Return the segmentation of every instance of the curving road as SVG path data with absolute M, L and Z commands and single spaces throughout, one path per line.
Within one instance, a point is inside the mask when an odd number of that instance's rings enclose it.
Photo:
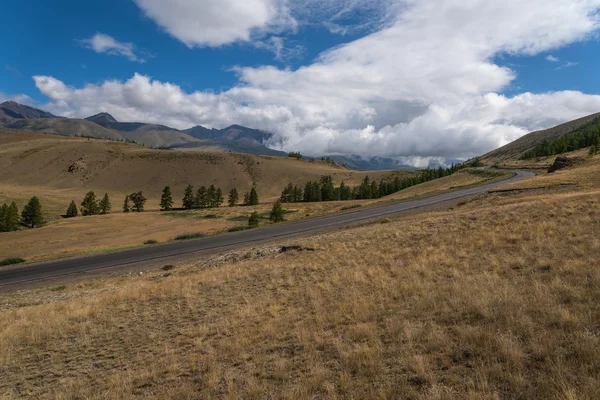
M 91 256 L 74 258 L 17 266 L 0 270 L 0 287 L 4 287 L 40 281 L 58 277 L 107 269 L 140 265 L 156 262 L 168 262 L 186 255 L 214 253 L 248 246 L 257 242 L 263 242 L 313 232 L 353 225 L 411 210 L 419 209 L 477 194 L 482 193 L 501 185 L 518 181 L 533 176 L 533 173 L 524 171 L 511 171 L 514 175 L 504 180 L 427 197 L 337 214 L 290 223 L 269 226 L 264 228 L 225 234 L 199 239 L 165 244 Z

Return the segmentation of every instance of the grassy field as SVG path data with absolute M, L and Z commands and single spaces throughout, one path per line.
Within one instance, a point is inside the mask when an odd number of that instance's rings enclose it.
M 24 397 L 58 399 L 202 398 L 489 399 L 518 398 L 563 399 L 595 399 L 600 397 L 600 223 L 600 159 L 596 158 L 576 168 L 519 182 L 512 190 L 484 194 L 450 211 L 412 215 L 285 243 L 315 250 L 279 252 L 276 246 L 266 246 L 136 275 L 40 288 L 0 294 L 0 392 L 7 399 Z M 571 184 L 558 187 L 550 183 L 567 181 Z
M 223 207 L 201 210 L 160 212 L 156 211 L 123 214 L 119 211 L 120 203 L 113 199 L 116 212 L 111 214 L 63 219 L 50 219 L 48 226 L 33 230 L 24 230 L 8 233 L 0 233 L 0 259 L 11 257 L 23 257 L 29 262 L 110 250 L 116 248 L 139 246 L 149 239 L 162 243 L 173 240 L 176 236 L 190 232 L 200 232 L 205 235 L 212 235 L 226 232 L 233 228 L 247 225 L 249 215 L 256 210 L 261 216 L 261 225 L 269 224 L 268 217 L 272 206 L 269 202 L 252 207 Z M 284 204 L 286 220 L 291 221 L 344 211 L 347 207 L 358 206 L 367 206 L 383 202 L 401 200 L 442 191 L 461 186 L 484 182 L 491 177 L 472 174 L 467 171 L 462 171 L 455 175 L 413 187 L 390 196 L 374 200 L 346 201 Z M 55 191 L 52 198 L 56 204 L 62 204 L 60 194 Z M 12 189 L 5 185 L 3 193 L 11 195 Z M 0 203 L 4 202 L 0 193 Z M 32 195 L 36 190 L 30 188 Z
M 203 185 L 207 187 L 213 184 L 222 189 L 225 194 L 234 186 L 242 195 L 254 185 L 258 191 L 261 201 L 272 202 L 278 197 L 285 186 L 290 182 L 303 185 L 308 181 L 318 180 L 322 175 L 331 175 L 336 185 L 343 180 L 350 185 L 358 185 L 366 175 L 378 180 L 384 177 L 409 177 L 415 174 L 407 171 L 354 171 L 338 165 L 331 165 L 321 161 L 220 152 L 197 152 L 170 150 L 154 150 L 131 144 L 102 140 L 68 137 L 21 132 L 5 133 L 0 132 L 0 202 L 15 200 L 21 208 L 33 194 L 39 196 L 46 209 L 48 216 L 52 218 L 64 213 L 71 200 L 81 201 L 87 191 L 92 190 L 101 196 L 106 192 L 111 196 L 114 206 L 119 209 L 126 194 L 141 190 L 148 199 L 147 209 L 158 209 L 162 190 L 167 184 L 171 187 L 176 204 L 180 204 L 186 186 L 191 183 L 196 189 Z

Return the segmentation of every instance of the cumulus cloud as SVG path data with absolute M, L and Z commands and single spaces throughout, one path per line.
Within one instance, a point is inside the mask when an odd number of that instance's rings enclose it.
M 552 55 L 548 55 L 546 58 L 547 61 L 552 62 L 559 62 L 560 60 L 559 58 Z
M 253 32 L 264 30 L 281 30 L 293 28 L 297 23 L 291 16 L 284 0 L 246 0 L 242 1 L 234 0 L 134 0 L 149 18 L 153 20 L 167 32 L 190 47 L 199 46 L 219 46 L 238 41 L 249 41 Z
M 276 134 L 269 145 L 286 150 L 298 150 L 306 154 L 353 154 L 401 157 L 415 164 L 427 159 L 466 158 L 480 154 L 513 140 L 530 131 L 547 127 L 600 110 L 600 96 L 573 91 L 535 94 L 524 93 L 509 97 L 499 94 L 515 77 L 515 72 L 492 61 L 499 54 L 537 55 L 587 38 L 598 30 L 599 22 L 597 16 L 600 0 L 581 0 L 566 5 L 560 0 L 531 0 L 526 3 L 516 0 L 473 0 L 466 3 L 447 0 L 405 2 L 401 8 L 391 1 L 385 13 L 391 15 L 380 29 L 359 39 L 323 53 L 310 65 L 293 70 L 271 66 L 234 68 L 240 82 L 229 90 L 219 93 L 199 91 L 188 93 L 175 84 L 157 81 L 138 73 L 125 82 L 113 81 L 76 88 L 69 87 L 54 77 L 34 76 L 37 88 L 51 99 L 49 107 L 55 113 L 84 117 L 100 111 L 108 111 L 120 120 L 159 122 L 182 129 L 199 123 L 214 128 L 236 123 L 269 130 Z
M 104 53 L 106 54 L 123 56 L 131 61 L 144 62 L 146 61 L 135 53 L 135 47 L 133 43 L 128 43 L 120 42 L 107 34 L 97 33 L 90 38 L 81 40 L 80 43 L 84 46 L 91 49 L 97 53 Z

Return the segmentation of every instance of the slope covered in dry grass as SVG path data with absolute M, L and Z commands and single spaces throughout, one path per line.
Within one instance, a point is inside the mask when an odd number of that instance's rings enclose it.
M 20 207 L 34 194 L 39 196 L 49 215 L 54 216 L 64 213 L 72 198 L 80 202 L 87 190 L 94 190 L 102 196 L 106 191 L 112 198 L 117 211 L 126 193 L 142 190 L 148 199 L 147 208 L 158 208 L 161 192 L 165 186 L 170 185 L 178 206 L 188 183 L 197 187 L 215 185 L 226 193 L 235 186 L 242 195 L 255 184 L 262 201 L 274 201 L 289 182 L 303 185 L 308 181 L 318 180 L 322 175 L 331 175 L 337 185 L 343 180 L 348 184 L 358 185 L 366 174 L 378 180 L 387 176 L 410 177 L 413 173 L 402 171 L 355 171 L 318 161 L 299 160 L 284 157 L 257 156 L 248 154 L 213 152 L 196 152 L 172 150 L 153 150 L 136 145 L 109 141 L 20 132 L 4 131 L 0 136 L 0 202 L 16 200 Z
M 292 242 L 316 251 L 276 253 L 255 259 L 252 252 L 238 252 L 243 261 L 220 264 L 199 260 L 167 272 L 159 270 L 137 276 L 42 288 L 0 295 L 0 392 L 6 397 L 129 399 L 134 398 L 337 398 L 492 399 L 507 398 L 594 399 L 600 397 L 600 218 L 600 170 L 597 159 L 582 166 L 596 172 L 579 174 L 578 168 L 549 177 L 537 177 L 520 183 L 518 191 L 501 191 L 480 197 L 451 211 L 413 215 Z M 538 184 L 538 180 L 561 179 L 568 176 L 576 181 L 559 189 Z

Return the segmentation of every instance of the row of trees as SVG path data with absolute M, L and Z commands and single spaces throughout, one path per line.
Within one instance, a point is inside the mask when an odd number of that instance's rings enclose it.
M 107 192 L 102 199 L 98 200 L 94 192 L 90 191 L 85 196 L 81 204 L 81 215 L 85 216 L 109 214 L 113 208 Z M 126 213 L 131 212 L 143 212 L 145 204 L 147 200 L 141 191 L 127 195 L 125 197 L 122 210 Z M 79 210 L 74 200 L 72 201 L 68 207 L 65 215 L 68 219 L 79 215 Z
M 19 219 L 18 207 L 14 201 L 10 205 L 4 204 L 0 207 L 0 232 L 9 232 L 18 230 L 20 225 L 30 228 L 34 228 L 44 226 L 45 222 L 42 212 L 42 207 L 38 198 L 34 196 L 29 201 L 22 211 Z
M 545 140 L 533 148 L 522 155 L 520 159 L 530 159 L 540 157 L 545 157 L 572 151 L 588 147 L 590 147 L 590 155 L 595 154 L 600 146 L 600 118 L 598 117 L 590 122 L 580 127 L 573 130 L 569 133 L 561 137 L 554 140 Z
M 208 190 L 205 186 L 201 186 L 194 195 L 194 186 L 188 185 L 185 190 L 182 202 L 183 209 L 208 208 L 212 208 L 219 207 L 224 202 L 223 191 L 211 184 Z M 171 210 L 174 204 L 170 187 L 168 186 L 164 188 L 161 200 L 161 210 L 166 211 Z M 244 195 L 243 205 L 257 205 L 259 202 L 258 193 L 254 187 Z M 232 188 L 228 196 L 228 206 L 232 207 L 236 206 L 239 200 L 239 195 L 236 188 Z
M 98 201 L 97 197 L 93 191 L 89 191 L 85 196 L 81 204 L 81 214 L 85 216 L 103 214 L 107 214 L 111 212 L 112 206 L 107 192 L 102 199 Z M 67 209 L 65 216 L 68 218 L 75 217 L 79 214 L 79 212 L 75 201 L 72 201 Z
M 473 162 L 469 164 L 452 165 L 448 168 L 429 169 L 421 171 L 417 176 L 404 179 L 397 177 L 393 180 L 371 180 L 367 175 L 359 186 L 350 187 L 343 182 L 337 187 L 333 184 L 332 176 L 322 176 L 319 181 L 307 182 L 303 188 L 289 183 L 284 189 L 281 194 L 280 199 L 282 203 L 306 202 L 314 202 L 344 200 L 373 199 L 389 195 L 418 184 L 450 175 L 466 166 L 474 166 Z

